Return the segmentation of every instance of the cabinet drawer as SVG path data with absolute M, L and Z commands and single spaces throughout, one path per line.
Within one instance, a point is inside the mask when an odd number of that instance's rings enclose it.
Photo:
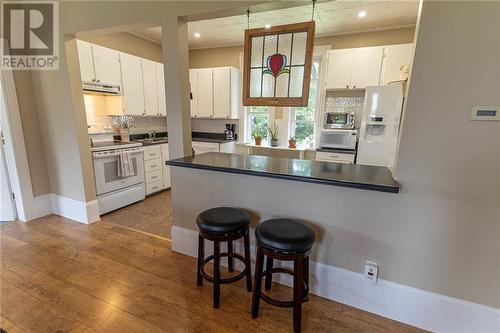
M 161 158 L 161 147 L 160 145 L 156 145 L 158 146 L 150 147 L 144 149 L 144 160 L 146 161 L 154 159 L 158 159 Z
M 146 172 L 145 177 L 146 184 L 155 182 L 159 181 L 163 181 L 163 174 L 161 169 L 157 170 L 151 171 L 150 172 Z
M 161 170 L 162 166 L 162 162 L 161 158 L 158 158 L 154 159 L 146 160 L 144 163 L 144 168 L 146 173 L 151 171 L 160 170 Z
M 354 160 L 355 154 L 341 153 L 331 152 L 316 152 L 316 160 L 319 161 L 333 162 L 344 163 L 354 163 Z
M 148 195 L 159 191 L 163 189 L 163 183 L 162 181 L 159 181 L 147 184 L 146 185 L 146 195 Z

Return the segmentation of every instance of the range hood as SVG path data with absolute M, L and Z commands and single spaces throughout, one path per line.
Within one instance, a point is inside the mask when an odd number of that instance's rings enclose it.
M 111 95 L 116 96 L 121 95 L 121 89 L 119 85 L 108 84 L 97 82 L 83 82 L 83 91 L 86 93 L 104 95 Z

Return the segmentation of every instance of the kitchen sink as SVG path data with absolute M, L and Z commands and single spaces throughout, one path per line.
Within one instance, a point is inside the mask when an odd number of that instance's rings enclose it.
M 166 137 L 156 137 L 154 138 L 149 138 L 136 140 L 137 142 L 148 143 L 164 143 L 168 142 L 168 138 Z

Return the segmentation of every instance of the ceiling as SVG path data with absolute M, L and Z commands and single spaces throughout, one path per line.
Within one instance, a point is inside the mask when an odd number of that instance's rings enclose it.
M 361 1 L 340 0 L 317 3 L 315 11 L 316 31 L 316 37 L 374 30 L 382 30 L 415 25 L 418 11 L 419 1 Z M 243 44 L 244 31 L 247 26 L 246 15 L 235 16 L 191 22 L 188 23 L 189 37 L 189 48 L 194 49 L 239 45 Z M 269 24 L 273 26 L 277 25 L 307 21 L 311 19 L 312 5 L 303 6 L 250 14 L 250 28 L 259 28 Z M 132 33 L 160 44 L 161 44 L 161 27 L 155 27 L 129 31 Z M 361 18 L 357 16 L 360 11 L 366 11 L 366 16 Z M 200 33 L 200 38 L 194 37 L 195 33 Z

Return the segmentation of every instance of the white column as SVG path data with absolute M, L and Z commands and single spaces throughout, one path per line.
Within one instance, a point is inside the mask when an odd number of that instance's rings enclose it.
M 165 88 L 167 111 L 167 125 L 169 141 L 169 146 L 170 158 L 176 158 L 191 155 L 191 122 L 189 92 L 189 59 L 188 36 L 188 27 L 186 18 L 173 16 L 168 16 L 162 23 L 162 47 L 165 77 Z

